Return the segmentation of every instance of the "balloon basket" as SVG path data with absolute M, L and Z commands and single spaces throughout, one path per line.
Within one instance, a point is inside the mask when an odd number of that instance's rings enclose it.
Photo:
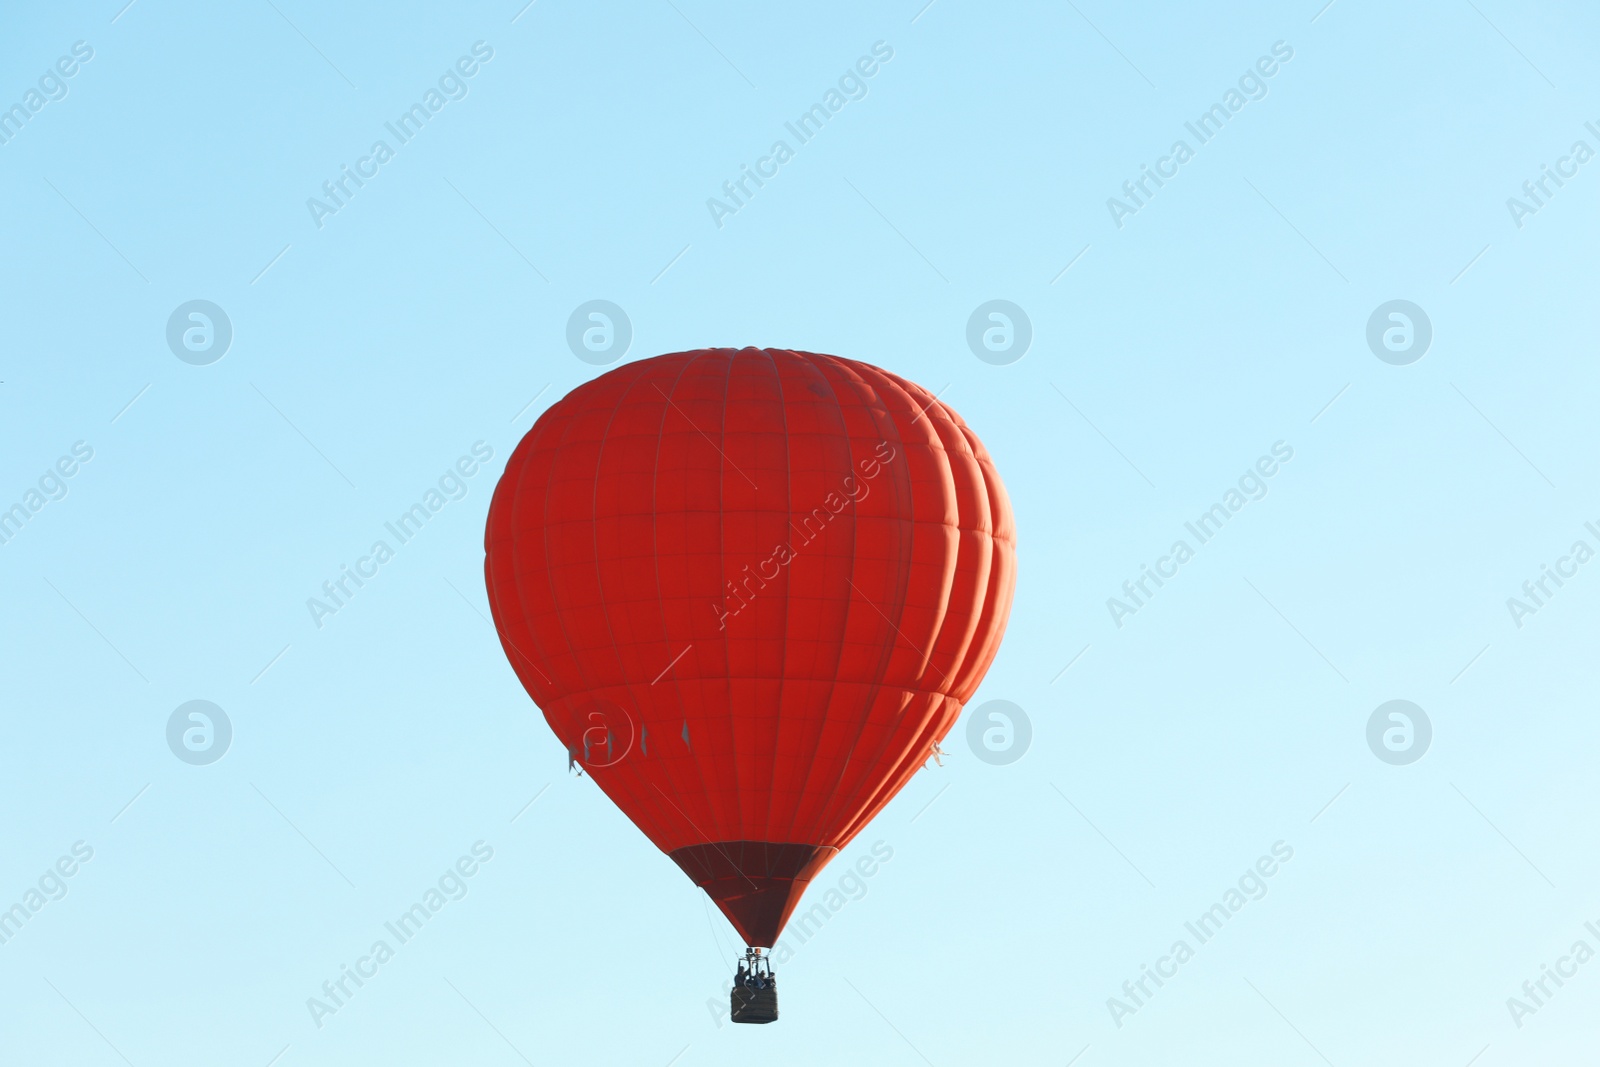
M 775 1022 L 778 1017 L 776 981 L 769 960 L 759 948 L 749 948 L 735 975 L 730 996 L 732 1023 L 763 1024 Z

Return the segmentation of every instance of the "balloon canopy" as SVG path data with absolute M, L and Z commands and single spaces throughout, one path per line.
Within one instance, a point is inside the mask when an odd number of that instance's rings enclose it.
M 876 367 L 819 353 L 747 348 L 679 352 L 626 364 L 577 388 L 547 410 L 517 446 L 495 491 L 487 522 L 485 574 L 495 625 L 516 674 L 570 754 L 640 830 L 706 891 L 750 946 L 772 947 L 810 880 L 900 791 L 954 724 L 997 653 L 1014 592 L 1015 532 L 1006 493 L 983 445 L 957 415 L 925 389 Z

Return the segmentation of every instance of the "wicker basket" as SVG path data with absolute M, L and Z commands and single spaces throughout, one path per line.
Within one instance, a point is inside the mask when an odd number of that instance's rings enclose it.
M 731 1018 L 734 1023 L 761 1024 L 775 1022 L 778 1017 L 778 1004 L 775 980 L 769 978 L 765 983 L 765 988 L 753 988 L 736 983 L 731 992 Z

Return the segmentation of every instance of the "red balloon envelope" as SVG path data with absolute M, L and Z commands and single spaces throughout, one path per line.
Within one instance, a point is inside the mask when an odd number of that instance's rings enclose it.
M 494 493 L 486 531 L 486 581 L 496 627 L 516 673 L 569 753 L 634 823 L 708 893 L 750 946 L 772 947 L 809 881 L 899 792 L 952 727 L 997 653 L 1013 596 L 1015 531 L 1005 491 L 983 445 L 958 416 L 925 389 L 874 366 L 818 353 L 746 348 L 673 353 L 624 365 L 574 390 L 544 413 L 516 448 Z

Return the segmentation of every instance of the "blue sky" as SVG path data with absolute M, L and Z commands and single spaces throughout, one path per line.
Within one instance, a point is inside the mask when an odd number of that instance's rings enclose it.
M 0 15 L 1 161 L 1 506 L 25 509 L 0 548 L 7 753 L 0 901 L 30 914 L 0 948 L 8 1059 L 93 1064 L 594 1063 L 793 1063 L 1366 1064 L 1579 1062 L 1600 996 L 1600 967 L 1573 947 L 1600 948 L 1600 856 L 1591 848 L 1597 564 L 1600 488 L 1593 428 L 1593 254 L 1600 143 L 1592 10 L 1495 2 L 1172 5 L 811 4 L 754 9 L 700 2 L 402 5 L 110 3 L 29 6 Z M 799 347 L 875 362 L 937 391 L 988 443 L 1017 512 L 1020 578 L 1007 641 L 977 697 L 1023 708 L 1032 741 L 1011 763 L 978 758 L 964 718 L 945 748 L 818 883 L 836 888 L 848 861 L 889 853 L 782 967 L 783 1019 L 773 1028 L 732 1027 L 714 1014 L 736 949 L 730 927 L 566 759 L 512 674 L 485 619 L 480 537 L 494 477 L 542 409 L 603 370 L 568 346 L 568 318 L 595 299 L 623 309 L 632 359 L 711 344 Z M 442 509 L 333 615 L 314 620 L 306 605 L 475 448 Z M 993 299 L 1022 309 L 1032 342 L 1013 362 L 981 360 L 967 343 L 969 316 Z M 1368 745 L 1368 719 L 1393 699 L 1422 709 L 1427 749 L 1392 763 Z M 1370 348 L 1368 319 L 1405 300 L 1432 330 L 1420 359 Z M 193 300 L 221 310 L 231 339 L 182 359 L 168 321 Z M 395 951 L 329 1016 L 306 1007 L 383 938 Z M 212 763 L 177 757 L 222 735 L 174 711 L 196 699 L 220 707 L 232 736 Z M 442 906 L 403 946 L 384 927 L 433 888 Z M 707 206 L 748 168 L 777 168 L 732 214 Z M 786 128 L 833 89 L 841 106 L 804 144 Z M 1127 613 L 1108 605 L 1149 566 L 1170 572 Z M 386 128 L 433 90 L 439 107 L 403 142 Z M 307 205 L 346 169 L 367 173 L 329 213 Z M 1221 902 L 1229 917 L 1203 944 L 1185 926 Z M 1229 517 L 1203 544 L 1185 527 L 1220 502 Z M 1217 103 L 1228 118 L 1203 144 L 1186 128 Z M 1124 212 L 1142 166 L 1170 175 Z

